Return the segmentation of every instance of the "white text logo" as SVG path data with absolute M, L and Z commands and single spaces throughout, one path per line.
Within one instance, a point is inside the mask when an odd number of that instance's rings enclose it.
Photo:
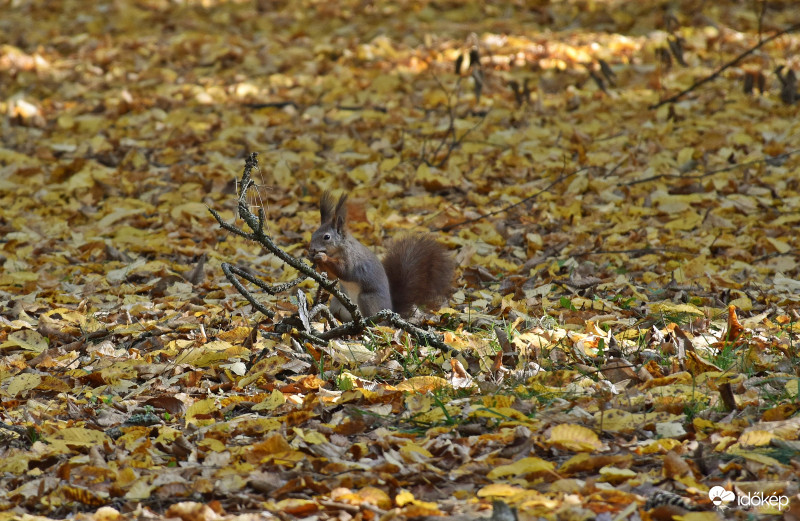
M 738 507 L 751 507 L 755 508 L 766 507 L 771 507 L 780 510 L 787 508 L 789 504 L 789 498 L 786 496 L 781 496 L 774 494 L 770 495 L 766 495 L 762 492 L 749 493 L 737 497 L 733 492 L 728 490 L 721 486 L 713 486 L 708 493 L 709 498 L 716 507 L 725 508 L 727 503 L 732 503 L 735 499 Z

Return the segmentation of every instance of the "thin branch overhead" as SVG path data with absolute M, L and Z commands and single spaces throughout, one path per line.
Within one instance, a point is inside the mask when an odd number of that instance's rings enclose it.
M 701 86 L 717 78 L 726 70 L 738 64 L 745 58 L 768 43 L 784 35 L 795 31 L 800 30 L 800 23 L 797 23 L 785 29 L 776 33 L 768 38 L 761 40 L 755 45 L 744 51 L 712 73 L 695 82 L 689 87 L 674 95 L 648 107 L 650 109 L 656 109 L 666 104 L 672 103 L 680 99 L 687 94 L 695 90 Z

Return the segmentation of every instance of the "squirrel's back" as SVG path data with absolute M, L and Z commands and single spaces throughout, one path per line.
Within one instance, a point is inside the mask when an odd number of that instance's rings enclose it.
M 455 265 L 453 260 L 445 248 L 432 237 L 428 235 L 414 235 L 395 240 L 389 246 L 383 260 L 383 266 L 389 282 L 392 305 L 393 310 L 403 316 L 407 316 L 412 310 L 414 305 L 427 307 L 440 305 L 448 296 L 451 287 Z

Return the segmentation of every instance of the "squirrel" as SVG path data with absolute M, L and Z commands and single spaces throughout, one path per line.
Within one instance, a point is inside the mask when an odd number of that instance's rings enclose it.
M 350 234 L 347 229 L 347 195 L 342 195 L 336 203 L 330 192 L 326 190 L 319 202 L 320 226 L 312 235 L 308 250 L 309 257 L 318 269 L 332 278 L 338 278 L 341 290 L 357 305 L 363 316 L 370 316 L 384 309 L 389 309 L 405 317 L 411 314 L 415 306 L 439 305 L 449 295 L 454 271 L 454 262 L 444 247 L 429 235 L 414 235 L 394 240 L 388 247 L 382 263 L 373 252 Z M 331 304 L 332 313 L 342 320 L 351 320 L 350 314 L 336 298 Z

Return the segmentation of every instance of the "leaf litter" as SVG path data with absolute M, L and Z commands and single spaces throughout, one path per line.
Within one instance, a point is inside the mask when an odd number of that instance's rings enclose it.
M 648 3 L 546 2 L 537 5 L 417 2 L 118 2 L 107 4 L 67 1 L 8 3 L 0 25 L 8 38 L 0 50 L 2 130 L 0 149 L 0 470 L 1 517 L 111 519 L 134 517 L 376 519 L 445 516 L 539 519 L 711 519 L 800 514 L 798 491 L 798 220 L 797 33 L 781 34 L 697 89 L 694 84 L 794 22 L 792 3 L 676 2 L 667 10 Z M 316 223 L 316 197 L 326 187 L 351 192 L 355 235 L 374 247 L 409 230 L 436 230 L 460 261 L 458 285 L 448 306 L 425 319 L 455 351 L 443 354 L 387 327 L 298 356 L 289 337 L 252 309 L 221 274 L 222 261 L 248 266 L 277 283 L 295 275 L 253 244 L 221 232 L 206 209 L 212 206 L 233 222 L 236 173 L 250 151 L 258 151 L 262 167 L 254 207 L 264 208 L 268 230 L 287 251 L 301 256 Z M 708 492 L 717 485 L 742 497 L 787 497 L 790 503 L 716 507 Z M 298 311 L 296 295 L 258 296 L 282 318 Z M 648 108 L 689 88 L 676 102 Z

